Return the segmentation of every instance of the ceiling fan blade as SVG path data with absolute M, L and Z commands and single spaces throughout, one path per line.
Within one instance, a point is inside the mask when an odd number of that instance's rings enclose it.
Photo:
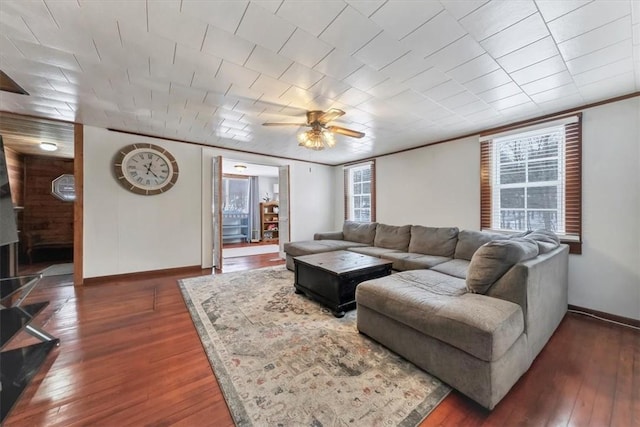
M 341 110 L 337 109 L 329 109 L 317 118 L 318 122 L 322 123 L 320 124 L 325 124 L 345 114 L 345 112 Z
M 266 122 L 268 123 L 263 123 L 263 126 L 294 126 L 299 127 L 304 126 L 308 126 L 308 124 L 306 123 L 276 123 Z
M 326 128 L 326 129 L 331 132 L 351 137 L 358 138 L 362 138 L 366 134 L 361 132 L 341 127 L 335 126 L 330 126 Z

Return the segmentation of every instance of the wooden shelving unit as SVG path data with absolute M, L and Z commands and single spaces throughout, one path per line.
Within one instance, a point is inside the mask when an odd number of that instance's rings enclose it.
M 260 204 L 261 226 L 261 240 L 264 242 L 277 242 L 279 238 L 279 211 L 278 202 L 264 202 Z

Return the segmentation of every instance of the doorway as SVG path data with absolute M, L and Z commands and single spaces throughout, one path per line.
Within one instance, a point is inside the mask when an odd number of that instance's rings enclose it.
M 40 273 L 45 277 L 54 276 L 68 276 L 64 283 L 73 284 L 75 244 L 76 225 L 74 219 L 76 206 L 75 199 L 75 154 L 76 126 L 72 123 L 23 116 L 2 112 L 0 116 L 0 132 L 4 140 L 4 150 L 9 166 L 9 181 L 19 239 L 14 250 L 14 262 L 12 275 L 26 275 Z
M 284 211 L 281 206 L 288 206 L 288 166 L 281 167 L 248 162 L 220 157 L 215 157 L 213 168 L 213 263 L 215 268 L 222 268 L 222 264 L 233 264 L 241 258 L 254 256 L 271 257 L 275 261 L 281 258 L 282 246 L 288 239 L 288 208 Z M 280 191 L 281 187 L 286 190 L 284 194 Z M 286 177 L 286 184 L 281 184 Z M 282 173 L 283 167 L 287 173 Z

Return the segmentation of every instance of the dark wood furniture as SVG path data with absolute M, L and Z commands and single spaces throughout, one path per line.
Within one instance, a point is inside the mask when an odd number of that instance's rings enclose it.
M 346 311 L 355 308 L 355 291 L 358 284 L 364 281 L 389 275 L 391 271 L 392 261 L 385 260 L 370 256 L 347 251 L 335 251 L 323 253 L 294 257 L 295 273 L 295 285 L 296 293 L 302 293 L 330 308 L 336 317 L 343 317 Z
M 33 264 L 34 257 L 34 253 L 39 250 L 73 250 L 73 240 L 58 241 L 46 240 L 40 235 L 36 233 L 25 233 L 25 243 L 24 241 L 25 252 L 29 264 Z

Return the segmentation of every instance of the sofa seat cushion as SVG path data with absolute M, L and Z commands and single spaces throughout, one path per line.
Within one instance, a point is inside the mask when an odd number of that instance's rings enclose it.
M 393 261 L 392 269 L 400 271 L 422 269 L 427 269 L 450 260 L 451 258 L 440 256 L 426 255 L 418 253 L 391 252 L 393 253 L 385 253 L 381 255 L 381 258 Z
M 427 227 L 414 224 L 411 228 L 411 237 L 408 249 L 409 253 L 415 253 L 453 258 L 456 246 L 459 229 L 456 227 Z
M 489 363 L 502 357 L 524 332 L 524 321 L 521 307 L 511 302 L 466 292 L 464 280 L 429 270 L 412 270 L 361 283 L 356 290 L 356 302 L 431 337 L 435 338 Z
M 376 236 L 377 223 L 374 222 L 370 223 L 366 223 L 351 221 L 345 221 L 343 225 L 343 231 L 342 231 L 344 240 L 355 242 L 371 246 L 374 244 L 375 234 Z
M 462 279 L 466 279 L 470 263 L 471 262 L 463 259 L 455 259 L 439 264 L 431 268 L 435 271 Z
M 362 254 L 380 258 L 383 254 L 396 253 L 401 252 L 397 250 L 378 247 L 364 246 L 349 246 L 347 250 Z
M 399 226 L 388 225 L 379 223 L 377 225 L 374 242 L 374 246 L 390 249 L 394 249 L 403 252 L 408 252 L 408 248 L 411 236 L 411 225 Z
M 292 257 L 340 250 L 344 250 L 351 247 L 360 246 L 367 246 L 365 244 L 342 240 L 313 240 L 309 241 L 289 242 L 284 244 L 284 252 Z

